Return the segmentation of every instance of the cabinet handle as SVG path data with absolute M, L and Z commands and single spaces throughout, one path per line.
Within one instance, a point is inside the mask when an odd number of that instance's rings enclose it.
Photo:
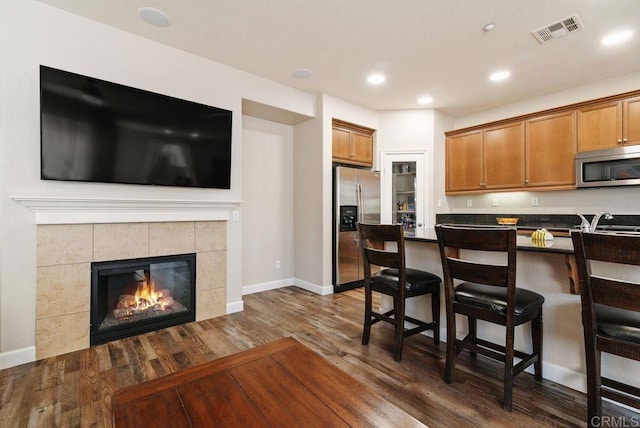
M 622 140 L 620 139 L 618 139 L 617 142 L 618 144 L 622 144 Z
M 525 181 L 525 184 L 528 184 L 529 182 L 529 181 L 527 178 Z
M 625 138 L 621 141 L 624 143 L 628 142 L 628 140 L 629 139 Z

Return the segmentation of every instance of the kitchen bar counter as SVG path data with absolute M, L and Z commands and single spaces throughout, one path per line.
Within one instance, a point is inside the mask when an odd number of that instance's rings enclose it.
M 584 392 L 586 387 L 584 347 L 580 297 L 576 292 L 575 260 L 570 238 L 556 235 L 549 248 L 538 247 L 531 242 L 529 231 L 541 227 L 550 229 L 549 225 L 524 222 L 522 226 L 518 223 L 516 285 L 534 291 L 544 296 L 543 314 L 544 320 L 544 337 L 543 374 L 544 378 Z M 442 265 L 435 233 L 432 227 L 424 233 L 405 239 L 407 267 L 424 270 L 442 277 Z M 640 379 L 640 370 L 637 362 L 628 362 L 603 353 L 603 375 L 616 379 L 627 378 Z M 431 319 L 431 304 L 429 297 L 422 296 L 407 300 L 407 314 L 420 319 Z M 504 340 L 504 327 L 496 326 L 485 323 L 481 328 L 483 339 L 499 342 Z M 458 220 L 457 224 L 489 225 L 496 218 L 466 218 L 442 219 L 437 217 L 436 221 L 443 224 L 455 222 L 447 220 Z M 516 333 L 516 347 L 530 351 L 530 326 L 522 326 Z M 441 337 L 446 337 L 444 299 L 442 297 L 441 310 Z M 460 322 L 458 335 L 463 336 L 467 330 L 466 322 Z M 477 255 L 487 261 L 496 260 L 490 255 Z M 567 235 L 571 226 L 563 228 Z M 633 224 L 640 224 L 637 218 Z
M 542 242 L 535 242 L 531 240 L 530 233 L 522 234 L 517 234 L 517 250 L 525 252 L 550 253 L 560 254 L 565 256 L 565 261 L 569 283 L 569 289 L 571 294 L 579 294 L 578 285 L 577 267 L 571 238 L 564 236 L 554 236 L 554 239 Z M 434 229 L 414 231 L 405 233 L 405 240 L 437 244 L 437 237 Z

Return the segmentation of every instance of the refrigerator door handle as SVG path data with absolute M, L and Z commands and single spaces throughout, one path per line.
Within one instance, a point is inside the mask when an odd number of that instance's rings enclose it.
M 363 208 L 364 203 L 362 191 L 362 185 L 360 184 L 356 184 L 357 199 L 358 209 L 358 221 L 362 223 L 364 219 L 364 215 Z

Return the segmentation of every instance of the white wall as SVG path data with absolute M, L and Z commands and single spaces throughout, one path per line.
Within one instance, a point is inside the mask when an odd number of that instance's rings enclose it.
M 439 166 L 440 159 L 444 159 L 442 152 L 444 148 L 444 131 L 451 129 L 452 123 L 451 118 L 438 111 L 430 109 L 416 110 L 384 111 L 379 112 L 379 130 L 377 134 L 378 149 L 382 152 L 397 151 L 408 151 L 415 150 L 426 151 L 427 162 L 425 166 L 426 181 L 425 186 L 425 221 L 428 226 L 434 224 L 436 212 L 446 212 L 447 206 L 442 207 L 442 198 L 435 197 L 443 192 L 438 189 L 444 189 L 444 169 Z M 437 207 L 437 199 L 441 199 L 441 206 Z
M 229 201 L 242 200 L 243 154 L 241 100 L 245 98 L 308 116 L 315 115 L 315 96 L 216 63 L 68 13 L 33 0 L 2 1 L 0 15 L 0 41 L 2 49 L 0 68 L 0 234 L 0 323 L 1 327 L 0 352 L 4 353 L 33 347 L 35 326 L 36 249 L 34 214 L 13 200 L 12 196 L 40 196 L 139 199 Z M 234 114 L 231 190 L 199 189 L 43 181 L 39 180 L 39 68 L 41 64 L 231 110 Z M 228 304 L 241 303 L 242 267 L 243 244 L 242 223 L 228 222 L 228 287 L 227 294 Z
M 436 187 L 435 199 L 441 199 L 449 209 L 439 212 L 468 213 L 538 213 L 549 214 L 593 213 L 606 208 L 614 213 L 640 214 L 640 188 L 636 187 L 540 192 L 500 192 L 478 195 L 444 196 L 444 185 Z M 640 72 L 636 72 L 541 96 L 462 117 L 455 118 L 452 129 L 458 129 L 552 108 L 640 89 Z M 444 176 L 444 147 L 437 156 L 436 163 L 442 170 L 435 173 Z M 538 196 L 539 206 L 535 207 L 531 206 L 531 199 Z M 466 208 L 466 202 L 469 198 L 472 202 L 472 208 Z M 492 207 L 493 198 L 498 200 L 498 207 Z
M 322 232 L 323 228 L 322 169 L 322 152 L 323 148 L 322 133 L 322 117 L 317 117 L 294 126 L 294 189 L 294 217 L 293 221 L 294 233 L 294 270 L 296 278 L 309 288 L 322 287 Z
M 293 127 L 243 115 L 243 231 L 242 282 L 245 295 L 248 289 L 258 290 L 271 283 L 279 284 L 284 280 L 289 280 L 289 286 L 294 275 L 293 254 L 294 250 L 293 231 Z M 280 267 L 276 269 L 276 261 L 280 261 Z
M 406 110 L 384 111 L 379 112 L 379 129 L 377 135 L 378 150 L 382 151 L 405 150 L 413 150 L 418 149 L 432 151 L 434 142 L 434 110 L 428 109 L 423 110 Z

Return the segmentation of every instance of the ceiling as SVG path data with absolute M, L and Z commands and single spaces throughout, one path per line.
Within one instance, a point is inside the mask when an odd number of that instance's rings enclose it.
M 453 116 L 459 116 L 575 86 L 640 70 L 640 0 L 259 0 L 101 0 L 39 0 L 44 3 L 161 43 L 312 93 L 326 93 L 377 110 L 435 108 Z M 530 32 L 576 13 L 585 28 L 541 45 Z M 139 18 L 138 11 L 143 5 L 160 9 L 170 17 L 172 25 L 165 28 L 153 27 Z M 632 29 L 635 35 L 624 44 L 604 48 L 600 42 L 604 35 L 619 29 Z M 488 75 L 500 69 L 510 69 L 512 76 L 503 82 L 489 82 Z M 372 72 L 384 73 L 388 79 L 382 84 L 373 87 L 365 81 Z M 291 73 L 300 68 L 311 70 L 312 77 L 297 80 Z M 431 95 L 435 100 L 429 105 L 418 105 L 417 97 Z M 482 27 L 488 23 L 496 23 L 493 31 L 485 32 Z

